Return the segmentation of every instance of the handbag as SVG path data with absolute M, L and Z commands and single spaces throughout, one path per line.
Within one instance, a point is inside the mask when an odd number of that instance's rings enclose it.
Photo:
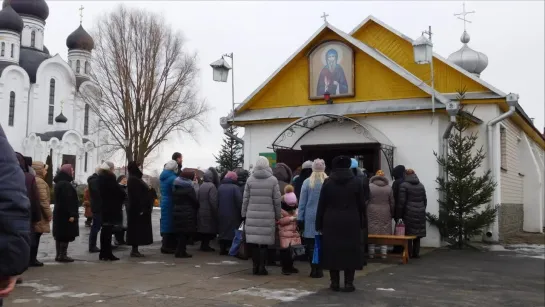
M 295 244 L 297 245 L 290 245 L 291 255 L 292 253 L 292 258 L 295 259 L 304 255 L 305 255 L 305 249 L 304 245 L 300 244 Z
M 397 225 L 396 223 L 394 235 L 399 236 L 405 236 L 405 225 L 402 220 L 403 219 L 399 219 Z
M 323 235 L 319 234 L 315 236 L 315 240 L 314 251 L 312 257 L 312 264 L 320 264 L 321 243 L 322 239 L 322 236 Z

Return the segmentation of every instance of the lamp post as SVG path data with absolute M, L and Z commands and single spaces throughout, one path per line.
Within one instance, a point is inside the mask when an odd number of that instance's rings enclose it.
M 429 64 L 431 71 L 431 77 L 432 99 L 432 115 L 435 111 L 435 100 L 434 79 L 433 56 L 432 31 L 430 25 L 428 31 L 423 31 L 421 36 L 413 42 L 414 59 L 416 64 Z M 428 34 L 428 37 L 424 36 Z
M 125 159 L 125 164 L 124 169 L 125 167 L 125 174 L 123 175 L 127 176 L 127 168 L 128 160 L 127 153 L 128 147 L 130 142 L 129 139 L 124 139 Z
M 213 80 L 217 82 L 227 82 L 228 77 L 229 73 L 229 70 L 232 70 L 232 116 L 234 120 L 235 101 L 234 100 L 234 59 L 233 52 L 229 54 L 225 54 L 218 60 L 210 64 L 213 69 Z M 225 57 L 231 58 L 231 66 L 225 61 Z

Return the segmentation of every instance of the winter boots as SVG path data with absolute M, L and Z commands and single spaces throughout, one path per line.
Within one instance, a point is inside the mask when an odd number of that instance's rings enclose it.
M 263 276 L 268 275 L 268 271 L 266 269 L 267 258 L 267 254 L 268 250 L 266 246 L 262 247 L 258 246 L 260 245 L 254 245 L 252 251 L 252 255 L 253 268 L 252 273 L 255 275 L 261 275 Z
M 69 257 L 68 258 L 67 251 L 69 243 L 67 242 L 62 242 L 56 241 L 57 257 L 56 255 L 55 261 L 60 262 L 68 263 L 70 262 L 74 262 L 74 259 L 73 259 Z
M 330 288 L 332 291 L 339 292 L 340 290 L 340 271 L 332 270 L 330 270 Z
M 345 270 L 344 273 L 344 289 L 343 287 L 341 291 L 340 284 L 340 271 L 334 270 L 330 270 L 330 277 L 331 281 L 330 288 L 332 291 L 339 292 L 339 291 L 346 292 L 353 292 L 356 290 L 354 285 L 354 281 L 355 271 L 353 270 Z
M 312 264 L 311 265 L 311 270 L 310 277 L 313 278 L 323 278 L 324 274 L 323 275 L 323 270 L 318 266 L 320 265 Z

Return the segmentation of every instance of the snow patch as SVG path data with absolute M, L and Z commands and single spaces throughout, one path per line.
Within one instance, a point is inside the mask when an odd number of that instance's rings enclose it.
M 20 283 L 19 287 L 28 287 L 33 288 L 35 292 L 51 292 L 58 291 L 62 289 L 62 287 L 58 286 L 45 285 L 33 282 L 31 283 L 25 283 L 25 282 L 21 284 Z
M 500 251 L 507 251 L 504 246 L 500 245 L 491 245 L 486 247 L 489 251 L 495 252 Z
M 21 304 L 35 302 L 39 304 L 42 302 L 42 299 L 16 299 L 12 301 L 14 302 L 12 303 L 17 304 Z
M 61 263 L 57 262 L 44 262 L 43 261 L 44 265 L 49 266 L 61 265 Z
M 220 279 L 220 277 L 212 277 L 212 279 Z
M 275 290 L 262 288 L 252 287 L 253 288 L 243 289 L 227 293 L 230 294 L 245 295 L 249 296 L 260 297 L 264 298 L 268 300 L 278 300 L 284 302 L 291 302 L 297 300 L 301 298 L 316 293 L 311 291 L 292 289 L 294 288 L 283 289 L 279 289 Z
M 201 266 L 199 265 L 195 265 L 195 268 L 201 268 Z
M 166 295 L 165 295 L 156 294 L 148 298 L 153 299 L 185 299 L 185 297 L 174 296 Z
M 102 303 L 105 301 L 103 300 L 99 300 L 95 301 L 95 303 Z
M 100 295 L 97 293 L 85 293 L 65 292 L 52 292 L 54 293 L 50 293 L 43 296 L 45 297 L 52 298 L 61 298 L 65 297 L 78 298 L 82 298 L 87 297 Z
M 166 266 L 172 266 L 176 265 L 173 263 L 169 263 L 157 261 L 142 261 L 144 262 L 139 262 L 137 263 L 147 265 L 158 264 L 162 264 Z
M 377 291 L 389 291 L 391 292 L 396 290 L 392 288 L 391 288 L 376 288 Z
M 222 261 L 218 263 L 206 263 L 209 265 L 235 265 L 240 264 L 236 261 Z

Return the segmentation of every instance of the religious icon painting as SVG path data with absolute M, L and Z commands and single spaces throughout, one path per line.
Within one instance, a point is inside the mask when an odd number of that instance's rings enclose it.
M 354 54 L 353 49 L 341 42 L 337 41 L 329 41 L 321 44 L 314 49 L 309 55 L 309 99 L 323 99 L 326 92 L 328 92 L 332 98 L 339 97 L 350 97 L 354 96 Z

